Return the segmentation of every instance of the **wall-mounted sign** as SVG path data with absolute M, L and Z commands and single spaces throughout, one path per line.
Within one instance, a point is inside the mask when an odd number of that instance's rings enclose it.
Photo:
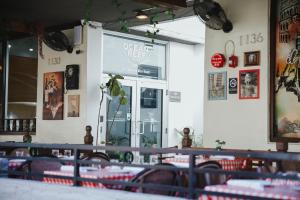
M 169 101 L 172 102 L 179 102 L 177 103 L 181 102 L 181 92 L 175 91 L 169 91 L 168 96 L 169 94 Z
M 61 58 L 59 57 L 52 57 L 54 58 L 49 58 L 48 61 L 48 65 L 57 65 L 61 63 Z
M 155 66 L 145 65 L 139 65 L 138 68 L 138 76 L 140 77 L 147 78 L 156 79 L 160 78 L 161 72 L 161 68 Z
M 238 86 L 237 78 L 229 78 L 229 94 L 237 94 L 237 84 Z
M 211 63 L 213 67 L 219 68 L 223 67 L 226 61 L 225 56 L 223 54 L 217 53 L 213 55 L 211 59 Z
M 134 60 L 139 62 L 139 63 L 153 51 L 154 46 L 150 44 L 136 43 L 124 42 L 123 44 L 123 48 L 126 52 L 127 56 Z

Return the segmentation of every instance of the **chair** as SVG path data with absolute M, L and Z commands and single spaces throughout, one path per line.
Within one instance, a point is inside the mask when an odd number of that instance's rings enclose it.
M 26 148 L 15 148 L 17 149 L 13 149 L 10 153 L 9 155 L 12 156 L 30 156 L 30 153 L 28 149 Z M 17 154 L 20 153 L 21 153 L 21 155 Z
M 101 166 L 101 168 L 104 168 L 110 160 L 109 156 L 107 154 L 100 152 L 95 152 L 90 154 L 89 154 L 82 157 L 81 160 L 88 160 L 98 162 L 100 163 L 98 164 L 93 164 L 88 165 L 84 164 L 80 166 L 85 166 L 98 167 L 99 164 Z
M 198 173 L 197 176 L 196 186 L 201 189 L 205 187 L 205 186 L 212 185 L 224 184 L 226 181 L 226 176 L 223 174 L 205 173 Z M 216 161 L 209 161 L 198 164 L 196 167 L 198 169 L 218 169 L 216 170 L 222 169 L 222 166 Z
M 161 169 L 145 169 L 136 175 L 131 181 L 131 182 L 136 183 L 153 184 L 166 185 L 173 186 L 177 186 L 182 184 L 181 178 L 177 172 L 169 170 Z M 143 193 L 151 194 L 164 195 L 171 196 L 175 196 L 176 192 L 174 191 L 160 190 L 156 189 L 142 188 L 126 187 L 125 190 L 128 191 L 137 191 Z M 160 164 L 162 165 L 173 166 L 175 165 L 163 163 L 165 164 Z
M 45 160 L 31 160 L 33 161 L 29 161 L 22 166 L 21 169 L 22 171 L 29 172 L 29 168 L 31 172 L 31 173 L 36 174 L 43 175 L 44 171 L 59 171 L 62 165 L 61 162 L 57 161 Z M 29 178 L 33 180 L 38 180 L 40 181 L 44 178 L 37 176 L 33 175 Z M 37 156 L 35 157 L 46 158 L 55 158 L 55 156 L 46 156 L 48 157 L 42 156 Z M 25 176 L 24 178 L 26 179 L 30 177 Z

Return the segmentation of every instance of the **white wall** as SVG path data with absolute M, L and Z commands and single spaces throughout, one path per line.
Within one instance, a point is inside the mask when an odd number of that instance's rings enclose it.
M 194 43 L 204 44 L 205 40 L 205 25 L 195 16 L 190 16 L 192 17 L 188 17 L 177 19 L 173 21 L 171 20 L 166 22 L 162 22 L 157 25 L 157 28 L 159 28 L 159 35 L 167 36 L 167 37 L 179 39 L 187 41 Z M 145 32 L 152 29 L 152 25 L 143 25 L 141 26 L 133 27 L 132 29 L 141 31 Z
M 169 118 L 168 122 L 169 128 L 168 146 L 173 146 L 181 142 L 181 139 L 174 129 L 182 129 L 185 127 L 193 127 L 196 135 L 202 135 L 203 131 L 203 94 L 204 76 L 203 78 L 204 70 L 204 45 L 188 45 L 174 42 L 170 42 L 169 62 L 169 90 L 181 92 L 181 103 L 173 102 L 169 102 L 169 110 L 168 114 Z
M 82 143 L 84 134 L 85 121 L 86 99 L 86 76 L 87 72 L 86 67 L 86 29 L 83 35 L 83 44 L 74 49 L 72 54 L 67 53 L 66 51 L 60 52 L 52 50 L 43 43 L 43 53 L 45 57 L 43 60 L 39 55 L 38 60 L 38 74 L 37 109 L 37 132 L 35 137 L 33 137 L 33 142 L 52 143 Z M 70 64 L 79 64 L 80 70 L 79 90 L 69 90 L 64 96 L 64 120 L 42 120 L 43 110 L 43 74 L 47 72 L 64 71 L 66 66 Z M 71 118 L 67 117 L 68 99 L 68 95 L 72 94 L 76 94 L 80 95 L 80 117 L 73 117 Z M 54 58 L 59 56 L 61 59 L 61 63 L 57 65 L 48 65 L 48 58 Z M 84 50 L 80 55 L 75 53 L 76 49 Z M 72 29 L 68 31 L 71 39 L 72 37 Z
M 205 85 L 204 108 L 204 147 L 215 147 L 215 140 L 220 139 L 226 141 L 226 148 L 251 149 L 258 149 L 260 150 L 275 149 L 275 143 L 268 143 L 268 137 L 269 131 L 268 122 L 269 108 L 268 104 L 269 70 L 269 49 L 268 45 L 269 37 L 269 17 L 268 0 L 253 0 L 249 1 L 233 0 L 221 0 L 220 3 L 224 8 L 233 23 L 234 27 L 233 31 L 228 34 L 226 34 L 221 31 L 215 31 L 210 29 L 206 29 L 205 70 Z M 208 101 L 208 79 L 207 81 L 208 72 L 226 71 L 229 78 L 234 77 L 238 77 L 239 70 L 243 69 L 260 69 L 260 99 L 256 100 L 239 100 L 237 95 L 227 94 L 227 100 L 217 101 Z M 236 53 L 239 58 L 239 66 L 235 69 L 230 69 L 227 67 L 220 69 L 213 68 L 210 63 L 210 59 L 213 54 L 217 52 L 224 53 L 224 45 L 227 40 L 233 40 L 236 45 Z M 258 67 L 243 67 L 243 53 L 249 51 L 253 51 L 258 49 L 261 53 L 261 65 Z M 254 33 L 262 33 L 265 40 L 261 43 L 252 44 L 240 46 L 239 39 L 241 35 L 251 34 Z M 300 150 L 299 145 L 290 145 L 290 150 Z

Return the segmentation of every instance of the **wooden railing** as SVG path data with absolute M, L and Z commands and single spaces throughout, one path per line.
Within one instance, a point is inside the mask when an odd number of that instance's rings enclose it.
M 0 119 L 0 134 L 22 134 L 26 132 L 35 133 L 36 131 L 36 119 L 34 118 L 32 119 Z

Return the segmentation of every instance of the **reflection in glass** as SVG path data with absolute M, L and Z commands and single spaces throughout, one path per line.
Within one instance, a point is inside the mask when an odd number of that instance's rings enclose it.
M 9 41 L 9 64 L 8 87 L 8 94 L 7 117 L 10 118 L 36 118 L 36 110 L 37 88 L 37 68 L 38 64 L 37 53 L 37 39 L 33 37 L 30 37 Z
M 1 41 L 0 43 L 0 112 L 1 114 L 0 114 L 2 118 L 2 98 L 3 98 L 2 91 L 3 73 L 3 66 L 4 68 L 3 57 L 2 50 L 3 46 L 2 48 L 3 43 Z
M 157 148 L 162 146 L 162 141 L 161 143 L 162 135 L 162 90 L 160 89 L 145 88 L 141 88 L 141 97 L 140 122 L 141 120 L 140 131 L 141 135 L 140 136 L 140 147 L 150 147 Z
M 107 106 L 108 113 L 107 114 L 107 128 L 106 143 L 110 145 L 117 146 L 130 146 L 131 142 L 130 143 L 131 135 L 131 101 L 132 91 L 131 87 L 126 86 L 122 86 L 125 92 L 128 99 L 128 103 L 125 105 L 121 105 L 118 111 L 117 110 L 119 106 L 119 99 L 118 97 L 114 97 L 111 101 L 108 101 Z M 114 116 L 115 116 L 114 123 L 113 120 Z

